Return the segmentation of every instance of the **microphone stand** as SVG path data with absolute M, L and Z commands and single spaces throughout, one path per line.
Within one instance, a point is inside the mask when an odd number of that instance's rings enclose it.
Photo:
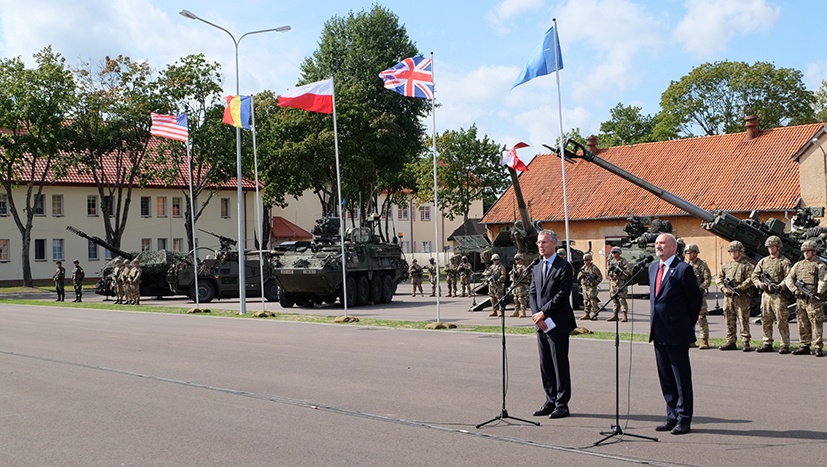
M 625 433 L 620 425 L 619 414 L 619 324 L 620 320 L 615 321 L 615 391 L 616 410 L 615 413 L 615 422 L 611 427 L 611 431 L 602 431 L 599 433 L 605 437 L 592 444 L 596 446 L 615 436 L 622 436 L 624 435 L 642 439 L 645 439 L 657 442 L 658 438 L 629 433 Z M 595 316 L 616 299 L 642 270 L 647 269 L 646 264 L 646 259 L 642 262 L 637 264 L 642 267 L 635 267 L 632 274 L 629 278 L 608 301 L 599 308 Z
M 539 422 L 509 416 L 506 407 L 507 379 L 507 357 L 505 327 L 505 311 L 503 310 L 501 317 L 502 341 L 502 408 L 500 414 L 489 420 L 476 425 L 478 429 L 483 426 L 498 420 L 512 419 L 537 426 L 541 426 Z M 533 267 L 540 262 L 532 262 L 504 293 L 502 297 L 493 305 L 495 310 L 502 302 L 504 305 L 506 298 L 513 294 L 514 289 L 532 272 Z

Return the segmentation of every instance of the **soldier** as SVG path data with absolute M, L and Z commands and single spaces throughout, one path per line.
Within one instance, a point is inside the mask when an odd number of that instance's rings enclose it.
M 567 252 L 565 248 L 558 248 L 556 252 L 558 256 L 559 256 L 564 259 L 567 259 Z
M 698 257 L 699 253 L 699 249 L 698 245 L 693 243 L 686 246 L 687 262 L 693 269 L 696 277 L 698 281 L 698 285 L 702 296 L 701 307 L 698 319 L 698 323 L 700 327 L 700 345 L 697 347 L 701 350 L 709 349 L 709 328 L 707 316 L 708 310 L 706 300 L 708 293 L 708 289 L 711 283 L 711 272 L 706 262 Z
M 822 296 L 827 290 L 827 266 L 816 257 L 818 247 L 815 241 L 809 240 L 803 243 L 801 247 L 805 258 L 794 265 L 785 279 L 785 286 L 798 297 L 796 313 L 799 331 L 800 347 L 792 353 L 796 355 L 810 355 L 810 345 L 815 347 L 815 354 L 818 358 L 823 356 L 823 328 L 824 314 Z
M 140 296 L 141 270 L 137 259 L 132 261 L 132 267 L 129 272 L 128 280 L 130 285 L 131 295 L 129 303 L 131 304 L 138 305 L 140 304 Z
M 122 298 L 120 303 L 124 304 L 128 304 L 130 299 L 131 293 L 131 288 L 129 281 L 129 277 L 132 266 L 132 264 L 129 260 L 125 260 L 118 276 L 118 281 L 121 285 Z
M 717 277 L 717 283 L 723 291 L 725 296 L 724 307 L 724 313 L 727 329 L 727 343 L 720 348 L 720 350 L 736 350 L 736 318 L 740 323 L 741 335 L 744 353 L 752 350 L 750 346 L 749 311 L 750 297 L 752 293 L 753 286 L 750 278 L 754 268 L 743 255 L 743 244 L 737 240 L 731 242 L 728 248 L 732 261 L 724 264 Z
M 613 315 L 606 321 L 617 321 L 619 311 L 622 311 L 623 315 L 622 322 L 626 322 L 628 319 L 627 315 L 628 311 L 626 287 L 622 287 L 630 277 L 632 272 L 627 260 L 621 256 L 622 250 L 618 247 L 613 247 L 611 251 L 611 257 L 608 264 L 608 274 L 610 282 L 610 294 L 613 298 L 614 306 Z
M 592 262 L 593 258 L 591 253 L 586 253 L 583 258 L 584 260 L 584 265 L 579 272 L 577 278 L 581 285 L 584 304 L 584 314 L 579 320 L 596 320 L 597 317 L 592 318 L 589 314 L 597 312 L 599 300 L 598 299 L 598 287 L 604 278 L 603 274 L 596 265 Z
M 467 256 L 462 256 L 459 266 L 458 266 L 460 278 L 460 283 L 462 287 L 462 297 L 466 297 L 466 289 L 469 296 L 471 295 L 471 288 L 470 281 L 471 283 L 472 270 L 471 265 L 468 261 Z
M 514 317 L 526 317 L 526 309 L 528 305 L 528 291 L 531 280 L 531 273 L 525 273 L 527 267 L 524 263 L 523 256 L 520 252 L 514 256 L 515 264 L 511 271 L 511 281 L 513 285 L 513 294 L 515 305 L 514 312 L 509 316 Z M 522 281 L 520 279 L 522 275 Z
M 79 265 L 79 260 L 75 259 L 73 262 L 74 266 L 71 277 L 75 292 L 76 296 L 75 302 L 82 302 L 82 285 L 85 275 L 83 268 Z
M 123 261 L 119 256 L 115 261 L 114 267 L 112 271 L 112 285 L 115 293 L 116 299 L 115 304 L 123 303 L 124 299 L 123 287 L 123 283 L 121 277 L 121 273 L 124 267 L 123 265 Z
M 761 317 L 763 340 L 763 345 L 757 349 L 757 352 L 773 352 L 773 322 L 776 320 L 782 344 L 778 353 L 783 354 L 790 353 L 789 319 L 788 308 L 789 301 L 786 288 L 783 284 L 791 269 L 791 262 L 786 258 L 780 255 L 781 239 L 777 236 L 771 236 L 764 242 L 770 255 L 761 259 L 757 264 L 751 276 L 753 284 L 762 292 L 761 299 Z
M 57 295 L 56 301 L 64 301 L 65 293 L 64 285 L 65 279 L 65 268 L 62 267 L 62 262 L 57 260 L 56 265 L 57 269 L 53 276 L 53 279 L 55 283 Z
M 459 258 L 454 254 L 449 260 L 449 261 L 445 268 L 446 277 L 448 292 L 447 297 L 454 297 L 458 296 L 457 291 L 457 277 L 459 272 L 458 263 Z
M 492 307 L 498 302 L 503 295 L 506 276 L 505 268 L 500 263 L 500 258 L 498 254 L 493 254 L 491 258 L 492 264 L 486 270 L 484 274 L 488 281 L 489 295 Z M 505 304 L 500 304 L 499 306 L 495 306 L 489 316 L 493 317 L 498 316 L 498 310 L 500 317 L 504 315 Z
M 413 285 L 412 297 L 415 297 L 417 289 L 419 290 L 421 296 L 425 296 L 422 287 L 422 283 L 423 269 L 418 263 L 417 259 L 413 259 L 411 265 L 409 269 L 409 274 L 411 277 L 412 287 Z
M 429 258 L 429 265 L 425 267 L 429 273 L 429 278 L 432 288 L 432 293 L 430 294 L 430 298 L 436 296 L 437 290 L 438 267 L 435 262 L 435 258 Z M 439 292 L 441 297 L 441 286 Z

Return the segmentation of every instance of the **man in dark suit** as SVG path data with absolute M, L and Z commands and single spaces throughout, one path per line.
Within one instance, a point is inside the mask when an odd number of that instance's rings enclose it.
M 571 264 L 556 253 L 558 241 L 557 234 L 550 230 L 543 230 L 538 235 L 538 248 L 542 261 L 534 267 L 529 292 L 529 303 L 532 313 L 532 318 L 537 327 L 537 335 L 541 376 L 546 397 L 546 401 L 540 409 L 534 412 L 534 416 L 548 416 L 553 419 L 570 416 L 568 403 L 571 397 L 571 382 L 569 360 L 569 334 L 576 327 L 574 314 L 570 302 L 570 295 L 572 287 L 573 269 Z
M 661 260 L 649 266 L 650 300 L 650 316 L 651 320 L 649 341 L 653 342 L 660 384 L 667 407 L 667 417 L 665 423 L 657 427 L 656 431 L 670 431 L 675 435 L 689 433 L 693 412 L 693 390 L 689 352 L 690 344 L 696 341 L 693 327 L 699 316 L 702 298 L 695 274 L 691 266 L 676 257 L 677 241 L 672 234 L 661 234 L 655 241 L 656 256 Z

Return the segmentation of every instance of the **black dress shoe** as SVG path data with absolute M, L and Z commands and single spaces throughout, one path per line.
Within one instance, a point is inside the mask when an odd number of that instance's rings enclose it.
M 566 408 L 561 408 L 563 407 L 554 409 L 554 411 L 550 413 L 549 418 L 552 419 L 564 418 L 569 416 L 570 414 L 569 410 Z
M 670 431 L 676 426 L 677 422 L 677 420 L 667 420 L 667 421 L 660 425 L 656 427 L 656 431 Z
M 555 409 L 553 405 L 544 405 L 538 410 L 533 413 L 533 416 L 546 416 L 551 414 Z
M 679 423 L 671 430 L 671 434 L 676 435 L 686 434 L 691 432 L 690 424 L 686 423 Z

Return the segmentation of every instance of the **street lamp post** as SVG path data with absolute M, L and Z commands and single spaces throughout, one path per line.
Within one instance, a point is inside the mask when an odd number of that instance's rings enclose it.
M 241 133 L 241 128 L 236 127 L 237 147 L 237 183 L 238 225 L 239 297 L 240 305 L 239 314 L 246 314 L 246 284 L 245 253 L 245 240 L 244 233 L 245 215 L 243 203 L 242 178 Z M 228 30 L 204 19 L 185 9 L 182 9 L 179 14 L 184 17 L 202 22 L 223 31 L 229 35 L 234 42 L 235 50 L 236 95 L 240 95 L 238 47 L 241 40 L 245 37 L 249 35 L 271 32 L 285 32 L 291 29 L 289 25 L 268 29 L 248 32 L 242 35 L 236 40 L 235 36 Z

